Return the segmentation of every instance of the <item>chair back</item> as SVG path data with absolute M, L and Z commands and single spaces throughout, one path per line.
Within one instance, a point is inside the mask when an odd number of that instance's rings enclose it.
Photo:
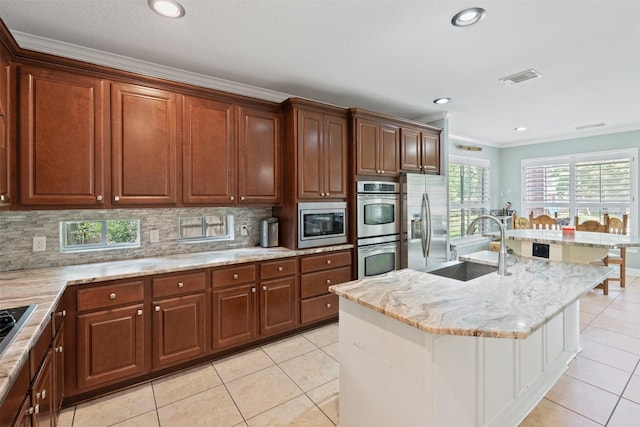
M 526 217 L 521 217 L 517 218 L 515 213 L 513 213 L 512 216 L 512 220 L 513 228 L 516 229 L 530 229 L 531 225 L 529 221 Z
M 608 232 L 608 218 L 605 213 L 605 223 L 603 224 L 595 220 L 587 220 L 580 224 L 578 216 L 574 216 L 574 224 L 576 231 L 599 232 L 605 233 Z
M 617 234 L 626 235 L 627 231 L 628 215 L 624 214 L 621 219 L 614 217 L 609 217 L 608 214 L 605 214 L 605 219 L 608 223 L 608 232 L 613 234 Z
M 542 214 L 537 217 L 533 217 L 533 213 L 530 213 L 529 218 L 530 227 L 534 229 L 542 229 L 555 230 L 559 229 L 557 218 L 557 211 L 553 218 L 547 215 Z

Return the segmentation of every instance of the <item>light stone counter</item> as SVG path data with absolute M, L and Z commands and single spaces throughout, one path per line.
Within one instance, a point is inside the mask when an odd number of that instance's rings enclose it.
M 87 284 L 118 279 L 177 272 L 190 270 L 289 257 L 341 250 L 352 249 L 353 245 L 348 244 L 301 250 L 293 250 L 285 248 L 249 248 L 176 255 L 62 267 L 15 271 L 0 273 L 0 309 L 37 304 L 37 308 L 0 357 L 0 401 L 1 403 L 19 371 L 28 358 L 28 353 L 45 326 L 47 321 L 61 298 L 66 286 Z
M 465 282 L 407 269 L 332 286 L 329 291 L 361 305 L 429 333 L 438 334 L 524 339 L 611 274 L 614 268 L 557 262 L 521 257 L 515 265 L 509 267 L 509 276 L 499 276 L 493 273 Z M 494 263 L 489 257 L 477 256 L 472 260 L 490 264 Z
M 563 235 L 562 231 L 556 230 L 524 229 L 518 229 L 514 230 L 506 230 L 506 240 L 517 240 L 538 243 L 605 248 L 610 249 L 624 247 L 640 247 L 640 238 L 626 235 L 606 233 L 577 231 L 572 235 Z M 486 233 L 497 238 L 500 233 Z

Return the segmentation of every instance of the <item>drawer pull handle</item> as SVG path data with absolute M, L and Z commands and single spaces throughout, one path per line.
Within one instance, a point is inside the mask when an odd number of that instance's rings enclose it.
M 110 293 L 109 295 L 109 299 L 112 300 L 114 300 L 116 298 L 116 294 L 114 293 Z
M 244 201 L 245 200 L 245 196 L 241 196 L 241 201 Z
M 179 287 L 177 288 L 182 288 L 184 287 L 184 283 L 182 282 L 178 282 L 177 286 Z
M 137 315 L 141 316 L 143 314 L 143 310 L 139 309 L 138 311 L 137 309 Z
M 252 287 L 252 293 L 255 293 L 256 292 L 256 288 L 254 287 Z
M 331 260 L 329 259 L 327 259 L 326 262 L 326 264 L 330 265 L 331 264 Z
M 329 303 L 327 303 L 326 306 L 327 308 L 331 308 L 331 304 Z
M 327 279 L 326 282 L 326 284 L 331 284 L 331 280 L 329 279 Z
M 239 275 L 238 277 L 238 274 L 233 274 L 233 279 L 235 279 L 233 280 L 238 279 Z
M 282 272 L 283 271 L 283 267 L 281 266 L 279 266 L 278 269 L 279 272 Z
M 267 286 L 265 285 L 262 286 L 263 291 L 267 291 Z
M 103 200 L 103 196 L 101 195 L 97 195 L 96 198 L 97 201 L 101 201 Z
M 230 196 L 230 200 L 233 201 L 234 200 L 234 196 Z
M 155 308 L 154 308 L 156 312 L 159 312 L 161 310 L 159 306 L 155 306 Z
M 115 196 L 114 199 L 115 202 L 119 202 L 120 200 L 120 196 Z

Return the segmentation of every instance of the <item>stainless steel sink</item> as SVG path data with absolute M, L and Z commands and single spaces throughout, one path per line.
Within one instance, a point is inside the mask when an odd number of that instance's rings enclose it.
M 458 261 L 451 265 L 434 270 L 428 271 L 428 273 L 461 281 L 468 281 L 499 270 L 497 266 L 482 264 L 466 261 Z

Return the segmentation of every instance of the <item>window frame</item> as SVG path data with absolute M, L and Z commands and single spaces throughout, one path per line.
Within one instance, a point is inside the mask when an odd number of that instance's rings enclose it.
M 466 230 L 473 219 L 479 215 L 490 213 L 491 193 L 491 163 L 490 159 L 472 157 L 468 156 L 454 155 L 449 155 L 449 161 L 447 178 L 448 182 L 448 205 L 449 211 L 448 215 L 449 225 L 449 239 L 452 244 L 476 240 L 480 237 L 478 235 L 466 236 Z M 452 177 L 451 168 L 452 165 L 460 165 L 464 166 L 466 171 L 470 167 L 485 168 L 485 182 L 483 187 L 486 194 L 481 201 L 477 202 L 470 201 L 461 203 L 451 203 L 451 181 Z M 481 211 L 477 215 L 468 213 L 466 221 L 461 225 L 460 236 L 453 236 L 452 231 L 455 227 L 451 226 L 456 223 L 452 219 L 451 212 L 457 209 L 468 212 L 475 210 Z M 484 223 L 478 225 L 477 229 L 481 232 L 488 226 Z M 462 193 L 462 200 L 466 196 Z M 464 186 L 462 191 L 464 194 Z
M 98 219 L 76 220 L 65 220 L 59 222 L 59 253 L 78 253 L 109 250 L 139 248 L 141 245 L 140 219 L 124 218 L 114 218 L 112 219 Z M 87 244 L 69 244 L 68 235 L 73 232 L 68 228 L 75 224 L 80 224 L 83 223 L 102 223 L 100 234 L 100 242 Z M 136 239 L 134 242 L 108 243 L 108 229 L 110 221 L 136 221 Z
M 182 216 L 178 218 L 178 228 L 177 232 L 178 236 L 178 243 L 184 244 L 203 243 L 221 241 L 231 241 L 235 239 L 234 215 L 215 215 L 216 216 L 225 217 L 226 234 L 206 237 L 206 232 L 208 224 L 207 221 L 207 217 L 215 216 L 213 215 L 199 215 L 197 216 Z M 183 229 L 182 220 L 192 220 L 200 218 L 200 228 L 202 232 L 202 235 L 197 237 L 187 237 L 183 236 L 182 227 Z

